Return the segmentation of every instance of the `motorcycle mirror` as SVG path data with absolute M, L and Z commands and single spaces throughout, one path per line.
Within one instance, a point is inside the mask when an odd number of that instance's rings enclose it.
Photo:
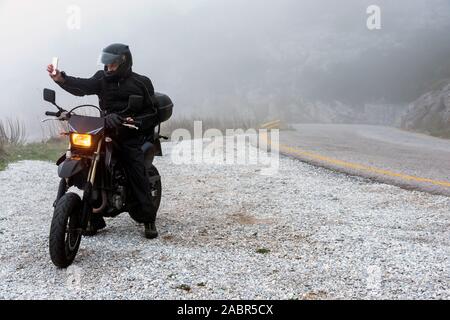
M 136 111 L 141 109 L 143 105 L 143 96 L 135 95 L 131 95 L 129 96 L 128 107 L 131 111 L 132 110 Z
M 55 95 L 55 91 L 50 89 L 45 88 L 43 91 L 43 97 L 44 101 L 50 102 L 51 103 L 55 105 L 55 99 L 56 101 Z

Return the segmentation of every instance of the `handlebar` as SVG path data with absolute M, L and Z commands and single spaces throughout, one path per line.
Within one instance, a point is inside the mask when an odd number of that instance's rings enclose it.
M 92 107 L 98 110 L 100 114 L 101 117 L 102 113 L 102 112 L 100 108 L 94 105 L 86 104 L 82 105 L 80 105 L 75 107 L 69 111 L 67 111 L 59 107 L 60 106 L 55 105 L 58 109 L 59 110 L 58 112 L 46 111 L 45 114 L 47 116 L 57 117 L 59 121 L 60 120 L 68 120 L 73 113 L 74 115 L 73 111 L 83 107 Z
M 69 112 L 62 109 L 61 110 L 63 111 L 54 112 L 50 111 L 46 111 L 45 114 L 46 116 L 50 116 L 58 118 L 57 120 L 68 120 L 70 117 L 72 111 L 80 107 L 87 106 L 91 106 L 89 105 L 82 105 L 84 106 L 79 106 L 75 108 L 70 111 Z M 143 125 L 143 121 L 141 120 L 130 119 L 130 121 L 127 117 L 122 125 L 131 129 L 139 130 L 139 128 Z
M 54 112 L 49 111 L 45 112 L 46 117 L 47 116 L 51 116 L 58 117 L 60 116 L 60 113 L 58 112 Z

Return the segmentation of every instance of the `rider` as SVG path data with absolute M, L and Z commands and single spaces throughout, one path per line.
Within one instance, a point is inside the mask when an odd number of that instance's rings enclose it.
M 146 174 L 143 151 L 141 149 L 144 137 L 137 131 L 122 126 L 124 119 L 121 114 L 128 105 L 129 95 L 139 95 L 145 97 L 141 110 L 127 110 L 127 116 L 137 116 L 145 113 L 154 108 L 150 97 L 154 95 L 154 89 L 151 81 L 148 77 L 132 72 L 132 55 L 127 45 L 117 43 L 110 45 L 103 49 L 101 56 L 101 61 L 104 65 L 104 70 L 97 71 L 92 77 L 87 79 L 68 76 L 64 71 L 56 70 L 55 75 L 53 64 L 47 67 L 50 77 L 63 89 L 76 96 L 97 95 L 99 99 L 99 106 L 106 114 L 105 119 L 106 127 L 116 132 L 116 140 L 121 149 L 118 156 L 126 173 L 131 190 L 137 201 L 139 206 L 137 221 L 145 225 L 145 237 L 150 238 L 156 238 L 158 234 L 155 223 L 156 213 L 151 212 L 151 187 Z M 93 235 L 99 230 L 107 226 L 102 216 L 92 215 L 88 228 L 88 234 Z

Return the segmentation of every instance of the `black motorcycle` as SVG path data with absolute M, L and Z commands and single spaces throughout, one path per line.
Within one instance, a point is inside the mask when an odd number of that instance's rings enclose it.
M 83 235 L 87 234 L 88 224 L 93 214 L 105 217 L 114 217 L 123 212 L 128 212 L 133 219 L 137 216 L 135 202 L 127 187 L 127 177 L 118 160 L 114 157 L 115 141 L 109 136 L 105 127 L 104 112 L 95 105 L 81 105 L 67 111 L 58 106 L 55 101 L 55 91 L 48 89 L 44 89 L 44 100 L 51 103 L 58 108 L 57 112 L 46 112 L 46 116 L 52 116 L 61 121 L 67 121 L 69 130 L 65 134 L 69 136 L 69 146 L 67 152 L 57 160 L 58 170 L 60 181 L 56 199 L 53 205 L 54 209 L 49 238 L 49 249 L 52 262 L 57 266 L 63 268 L 68 267 L 73 261 L 76 255 Z M 145 155 L 145 163 L 148 177 L 151 187 L 152 210 L 156 213 L 159 207 L 161 198 L 161 179 L 157 169 L 153 164 L 154 156 L 162 156 L 160 139 L 167 137 L 160 136 L 160 126 L 161 122 L 168 120 L 172 114 L 173 105 L 169 97 L 163 94 L 157 93 L 152 97 L 156 112 L 137 118 L 129 118 L 122 124 L 130 130 L 140 130 L 145 127 L 145 123 L 152 123 L 151 128 L 145 136 L 142 148 Z M 96 108 L 101 117 L 95 117 L 75 114 L 75 110 L 85 107 Z M 130 96 L 128 106 L 133 111 L 143 103 L 143 96 Z M 72 185 L 83 191 L 82 199 L 78 194 L 67 191 Z

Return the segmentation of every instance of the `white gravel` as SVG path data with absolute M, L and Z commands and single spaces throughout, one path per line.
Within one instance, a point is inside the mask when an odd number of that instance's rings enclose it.
M 288 158 L 280 158 L 280 172 L 272 176 L 261 175 L 261 166 L 232 166 L 199 164 L 173 165 L 168 153 L 173 145 L 168 143 L 163 145 L 166 156 L 155 161 L 163 180 L 163 197 L 158 220 L 160 237 L 154 241 L 143 238 L 143 229 L 124 214 L 114 219 L 107 219 L 108 227 L 93 238 L 84 238 L 73 266 L 66 270 L 58 269 L 51 263 L 48 252 L 48 235 L 58 180 L 55 165 L 45 162 L 27 161 L 11 164 L 0 176 L 0 299 L 239 299 L 390 299 L 450 299 L 449 249 L 450 237 L 450 198 L 414 192 L 313 167 Z

